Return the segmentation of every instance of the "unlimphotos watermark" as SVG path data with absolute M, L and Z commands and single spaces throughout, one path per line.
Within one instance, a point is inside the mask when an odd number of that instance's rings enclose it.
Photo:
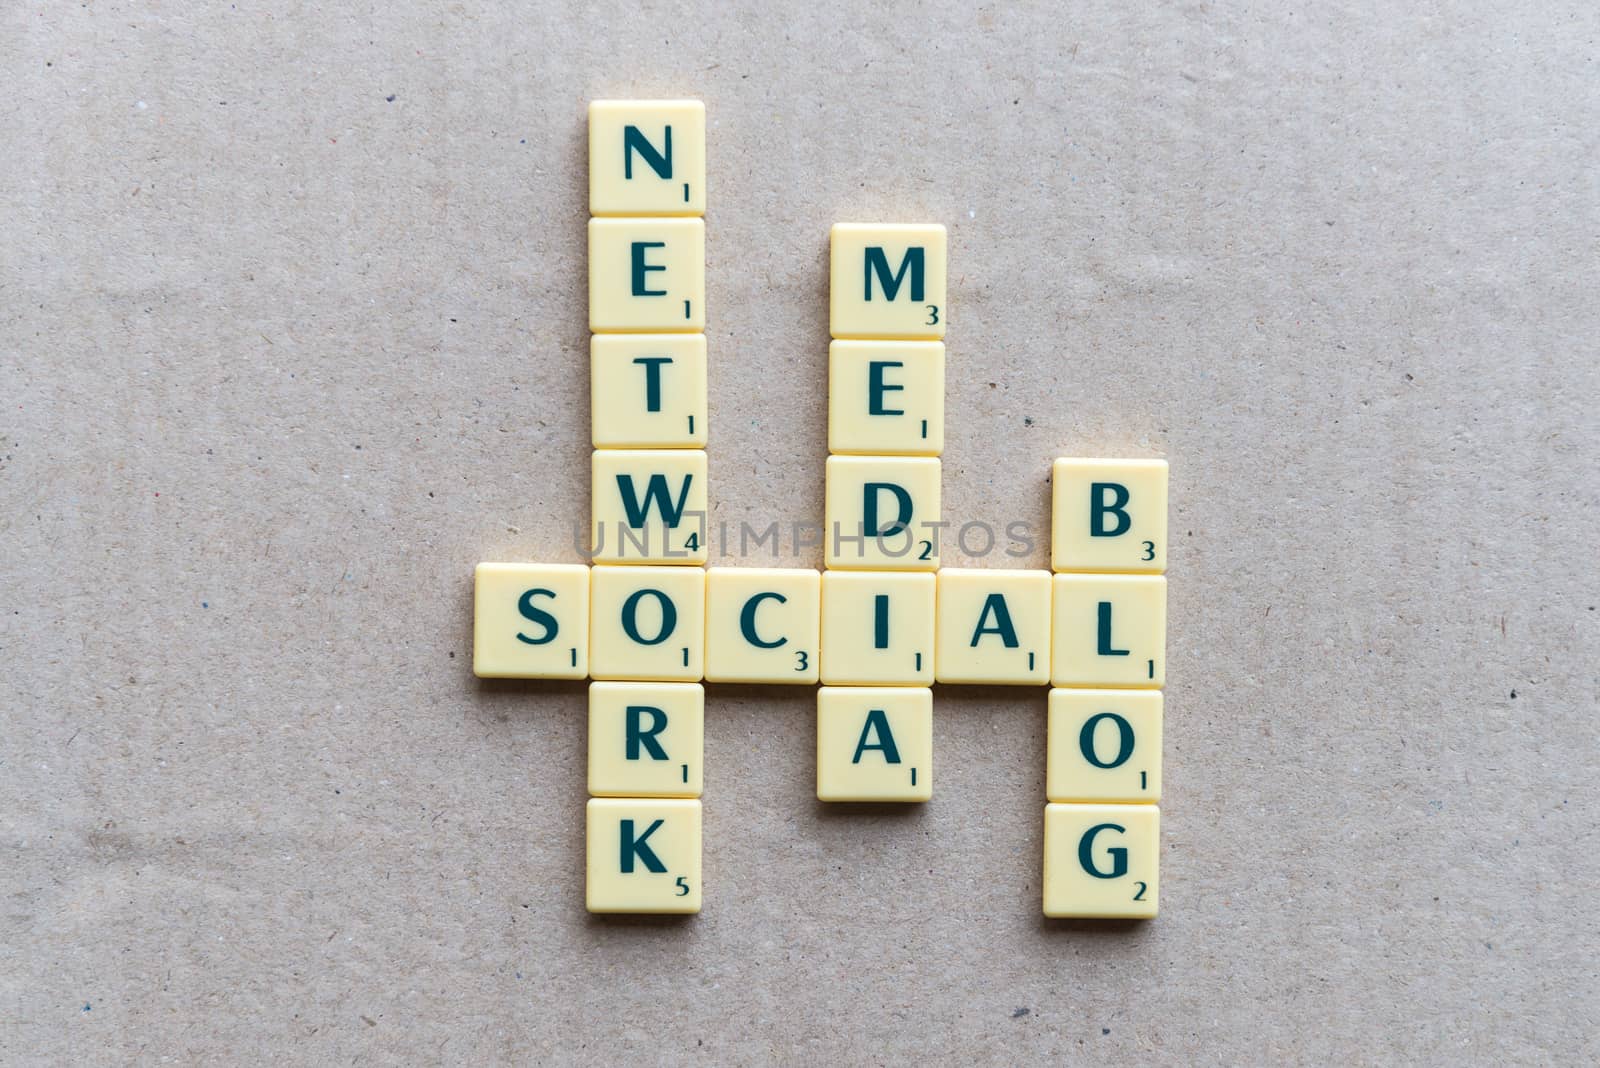
M 824 547 L 830 560 L 848 559 L 873 560 L 912 558 L 933 559 L 940 554 L 942 544 L 953 544 L 965 558 L 980 559 L 999 554 L 1013 559 L 1031 556 L 1038 542 L 1031 523 L 1026 520 L 996 522 L 973 520 L 958 524 L 946 521 L 897 524 L 869 532 L 863 523 L 848 529 L 836 522 L 829 528 L 815 522 L 770 520 L 765 526 L 740 520 L 735 528 L 725 521 L 709 525 L 706 513 L 684 510 L 676 523 L 651 522 L 637 527 L 623 522 L 587 524 L 580 520 L 572 524 L 572 546 L 579 554 L 615 560 L 638 559 L 696 559 L 703 550 L 708 559 L 794 558 L 813 548 Z

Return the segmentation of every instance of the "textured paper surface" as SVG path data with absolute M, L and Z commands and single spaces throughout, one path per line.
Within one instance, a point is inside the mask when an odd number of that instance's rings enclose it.
M 1100 2 L 1069 6 L 619 5 L 11 5 L 0 19 L 6 236 L 0 251 L 0 827 L 0 1058 L 10 1062 L 1035 1063 L 1580 1063 L 1597 1059 L 1597 627 L 1597 16 L 1587 4 L 1140 6 Z M 1168 455 L 1173 465 L 1162 917 L 1147 926 L 1046 923 L 1039 914 L 1045 692 L 943 688 L 935 695 L 935 799 L 923 808 L 822 807 L 813 798 L 813 691 L 715 686 L 707 702 L 704 914 L 687 922 L 592 920 L 583 912 L 584 686 L 477 683 L 469 672 L 471 567 L 481 559 L 578 560 L 569 531 L 588 514 L 584 107 L 590 98 L 699 96 L 709 120 L 708 264 L 713 517 L 731 525 L 820 520 L 825 442 L 826 228 L 837 220 L 938 220 L 951 228 L 946 518 L 1045 521 L 1049 462 L 1059 454 Z

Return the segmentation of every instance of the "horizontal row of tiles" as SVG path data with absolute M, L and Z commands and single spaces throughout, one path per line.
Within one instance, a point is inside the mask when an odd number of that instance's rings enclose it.
M 889 456 L 829 456 L 825 462 L 823 549 L 829 569 L 935 571 L 940 566 L 941 539 L 955 535 L 941 524 L 942 461 L 935 457 Z M 707 457 L 703 450 L 645 449 L 603 449 L 592 453 L 590 555 L 597 564 L 702 564 L 709 559 Z M 1167 465 L 1163 460 L 1062 459 L 1052 465 L 1052 567 L 1060 572 L 1162 573 L 1166 565 Z
M 699 331 L 703 325 L 704 216 L 707 202 L 706 121 L 704 103 L 694 100 L 607 100 L 590 102 L 588 121 L 591 304 L 592 330 L 674 329 Z M 943 338 L 946 320 L 947 232 L 940 224 L 838 223 L 830 231 L 831 332 L 838 337 Z
M 690 799 L 592 798 L 586 805 L 586 908 L 594 913 L 693 914 L 702 909 L 702 801 Z M 1045 916 L 1059 918 L 1150 918 L 1157 914 L 1159 897 L 1159 808 L 1155 805 L 1049 803 L 1044 813 L 1042 906 Z
M 590 223 L 588 244 L 590 329 L 596 333 L 653 331 L 702 332 L 705 320 L 705 213 L 706 195 L 705 110 L 699 100 L 593 101 L 589 114 Z M 830 332 L 837 338 L 943 339 L 947 321 L 947 231 L 939 224 L 838 223 L 830 230 Z
M 589 327 L 594 333 L 699 333 L 705 330 L 705 222 L 698 218 L 590 218 L 587 235 Z M 942 340 L 945 335 L 945 229 L 942 225 L 835 224 L 830 235 L 830 329 L 832 337 L 862 339 Z
M 595 101 L 589 112 L 590 223 L 588 244 L 590 329 L 597 333 L 655 331 L 702 332 L 705 324 L 705 225 L 706 188 L 705 113 L 701 101 Z M 830 321 L 834 337 L 942 339 L 946 321 L 947 234 L 940 224 L 837 224 L 830 233 Z
M 702 334 L 594 334 L 590 350 L 591 437 L 596 449 L 696 449 L 705 447 L 709 437 L 708 412 L 707 341 Z M 945 345 L 941 342 L 856 340 L 834 340 L 829 346 L 828 449 L 839 454 L 937 456 L 944 450 Z
M 933 691 L 925 687 L 823 687 L 817 690 L 817 797 L 824 801 L 873 802 L 918 802 L 931 797 L 933 778 Z M 704 687 L 698 683 L 598 681 L 590 684 L 588 706 L 588 792 L 594 796 L 700 797 L 703 789 Z M 1048 700 L 1046 797 L 1053 802 L 1153 804 L 1160 800 L 1163 696 L 1159 690 L 1051 689 Z
M 739 682 L 751 683 L 921 686 L 950 683 L 1159 688 L 1164 678 L 1166 579 L 1158 575 L 1066 574 L 1024 570 L 950 569 L 929 573 L 714 567 L 670 567 L 481 563 L 475 573 L 474 670 L 481 677 Z

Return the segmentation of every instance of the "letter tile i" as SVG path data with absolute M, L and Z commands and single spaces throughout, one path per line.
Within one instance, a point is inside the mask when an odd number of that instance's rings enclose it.
M 919 802 L 932 796 L 932 710 L 942 451 L 944 432 L 944 338 L 946 318 L 946 230 L 941 224 L 836 224 L 830 235 L 829 455 L 825 477 L 826 571 L 822 578 L 821 663 L 817 721 L 817 796 L 824 801 Z
M 707 362 L 704 316 L 705 109 L 700 101 L 593 101 L 589 107 L 590 219 L 588 227 L 592 469 L 590 676 L 589 719 L 589 793 L 587 824 L 587 908 L 594 913 L 695 913 L 700 909 L 705 563 L 707 556 Z
M 1159 835 L 1165 634 L 1168 466 L 1165 460 L 1061 458 L 1052 466 L 1052 654 L 1047 726 L 1047 799 L 1044 830 L 1043 912 L 1050 917 L 1153 918 L 1159 899 Z

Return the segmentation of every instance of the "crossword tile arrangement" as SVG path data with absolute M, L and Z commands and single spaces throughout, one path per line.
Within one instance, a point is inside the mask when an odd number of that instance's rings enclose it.
M 597 913 L 694 913 L 700 911 L 705 682 L 817 685 L 817 797 L 824 802 L 927 802 L 933 794 L 933 683 L 1048 687 L 1043 912 L 1052 917 L 1150 918 L 1157 914 L 1166 591 L 1167 464 L 1164 460 L 1058 459 L 1052 467 L 1052 571 L 940 568 L 939 542 L 944 411 L 947 238 L 944 226 L 837 223 L 830 235 L 829 453 L 825 466 L 826 570 L 706 567 L 708 402 L 704 296 L 705 112 L 699 101 L 596 101 L 589 106 L 592 566 L 481 562 L 475 571 L 473 668 L 480 678 L 589 679 L 586 908 Z

